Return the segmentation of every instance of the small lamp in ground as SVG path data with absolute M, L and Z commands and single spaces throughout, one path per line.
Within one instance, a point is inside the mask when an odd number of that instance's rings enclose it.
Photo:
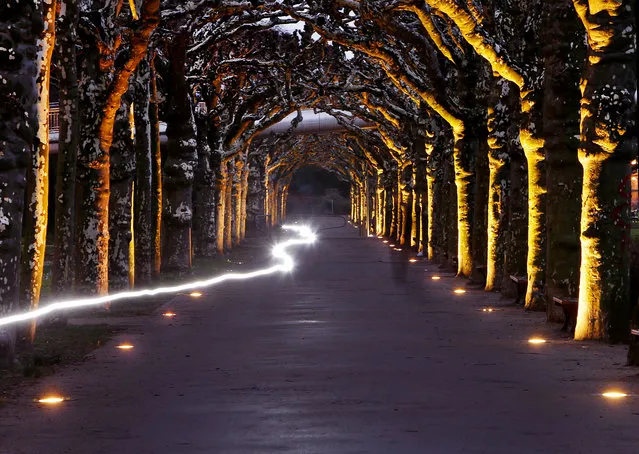
M 127 343 L 123 343 L 116 346 L 117 349 L 124 350 L 130 350 L 134 348 L 135 347 L 131 344 Z
M 176 313 L 169 311 L 162 313 L 162 316 L 166 318 L 172 318 L 176 316 Z
M 466 290 L 461 288 L 456 288 L 458 289 L 454 289 L 453 293 L 458 294 L 465 294 L 466 292 Z
M 537 337 L 533 337 L 528 340 L 528 343 L 533 344 L 543 344 L 547 342 L 545 339 Z
M 442 278 L 439 276 L 435 275 L 430 278 L 433 280 L 439 280 Z
M 412 258 L 408 260 L 410 261 L 408 262 L 412 263 L 416 263 L 418 260 L 416 258 Z
M 494 310 L 493 308 L 487 307 L 485 308 L 483 308 L 482 311 L 485 312 L 493 312 Z
M 197 291 L 193 291 L 188 295 L 194 298 L 198 298 L 204 295 L 202 294 L 204 293 Z
M 57 395 L 47 395 L 37 400 L 38 403 L 46 405 L 50 405 L 52 406 L 60 404 L 66 400 L 64 397 Z
M 628 397 L 628 394 L 624 392 L 616 390 L 611 390 L 602 393 L 601 396 L 608 399 L 615 400 L 622 399 Z

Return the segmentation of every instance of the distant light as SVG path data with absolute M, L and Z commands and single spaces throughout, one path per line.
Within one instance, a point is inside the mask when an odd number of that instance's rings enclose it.
M 607 391 L 603 393 L 602 392 L 601 396 L 609 399 L 621 399 L 629 396 L 628 395 L 628 394 L 623 392 L 617 391 Z
M 204 295 L 203 294 L 203 293 L 198 291 L 194 291 L 189 294 L 191 297 L 198 298 Z
M 395 251 L 402 251 L 402 249 L 400 248 L 394 248 Z
M 387 244 L 389 241 L 388 240 L 384 240 L 383 243 Z
M 485 312 L 493 312 L 494 310 L 495 309 L 488 307 L 490 308 L 483 308 L 482 311 Z
M 631 161 L 631 165 L 637 165 L 638 162 L 637 159 L 635 159 Z
M 416 263 L 418 260 L 414 258 L 412 258 L 408 260 L 410 261 L 408 262 L 412 263 Z
M 541 338 L 533 337 L 535 338 L 530 338 L 528 341 L 528 343 L 533 344 L 542 344 L 547 342 L 545 339 Z
M 115 347 L 122 350 L 129 350 L 134 348 L 134 346 L 130 344 L 120 344 Z
M 382 236 L 377 236 L 378 239 L 382 239 L 384 237 Z
M 462 294 L 466 293 L 466 290 L 464 289 L 458 288 L 453 291 L 456 294 Z
M 437 275 L 433 276 L 430 278 L 433 280 L 439 280 L 442 278 L 439 276 L 435 276 Z
M 395 244 L 389 244 L 389 247 L 395 247 Z
M 176 313 L 172 312 L 168 311 L 170 312 L 166 312 L 162 314 L 163 316 L 167 318 L 171 318 L 176 316 Z
M 42 404 L 51 405 L 56 405 L 61 403 L 66 399 L 63 397 L 52 395 L 53 396 L 48 396 L 38 399 L 37 402 Z

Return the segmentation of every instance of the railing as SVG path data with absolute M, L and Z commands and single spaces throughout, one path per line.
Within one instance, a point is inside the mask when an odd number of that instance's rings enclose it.
M 49 108 L 49 133 L 59 133 L 59 103 L 50 103 Z

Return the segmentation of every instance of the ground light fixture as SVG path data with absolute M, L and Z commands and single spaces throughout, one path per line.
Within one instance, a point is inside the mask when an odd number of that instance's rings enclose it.
M 466 292 L 466 290 L 461 288 L 457 288 L 453 290 L 453 293 L 458 294 L 465 294 Z
M 394 248 L 395 251 L 402 251 L 402 249 L 400 248 Z
M 435 275 L 430 278 L 433 280 L 439 280 L 442 278 L 439 276 Z
M 123 343 L 116 346 L 117 349 L 124 350 L 130 350 L 134 348 L 135 347 L 131 344 L 127 343 Z
M 416 263 L 418 260 L 416 258 L 412 258 L 408 260 L 410 261 L 408 262 L 412 263 Z
M 173 312 L 169 311 L 162 313 L 162 315 L 166 318 L 172 318 L 176 316 L 177 314 Z
M 389 242 L 388 240 L 383 240 L 382 242 L 386 244 L 390 243 Z
M 533 337 L 529 339 L 528 338 L 528 343 L 533 344 L 543 344 L 547 342 L 546 339 L 545 339 L 538 337 Z
M 38 399 L 37 398 L 37 402 L 41 404 L 53 406 L 58 405 L 60 404 L 66 400 L 65 398 L 58 395 L 47 395 L 43 397 Z
M 395 244 L 389 244 L 389 247 L 394 248 L 395 246 Z
M 482 311 L 485 312 L 493 312 L 494 310 L 494 309 L 490 307 L 485 307 L 487 308 L 483 308 Z
M 189 292 L 189 296 L 193 297 L 194 298 L 198 298 L 204 295 L 203 294 L 203 293 L 198 291 L 194 291 L 190 293 Z
M 616 390 L 611 390 L 601 393 L 601 396 L 607 399 L 616 400 L 622 399 L 628 397 L 628 394 L 624 392 Z

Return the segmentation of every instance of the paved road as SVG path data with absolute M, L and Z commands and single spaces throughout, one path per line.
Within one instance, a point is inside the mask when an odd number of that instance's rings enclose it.
M 437 268 L 426 264 L 408 265 L 405 258 L 376 239 L 359 239 L 352 226 L 326 231 L 319 244 L 296 252 L 299 265 L 293 274 L 218 287 L 199 300 L 177 297 L 170 306 L 179 316 L 171 321 L 156 317 L 119 338 L 134 342 L 136 349 L 124 353 L 110 345 L 98 351 L 94 360 L 43 381 L 42 390 L 57 387 L 74 399 L 57 408 L 40 408 L 26 400 L 0 409 L 0 453 L 40 454 L 261 453 L 509 453 L 639 453 L 639 397 L 617 402 L 606 401 L 597 394 L 612 383 L 639 395 L 639 370 L 622 367 L 624 348 L 595 344 L 577 344 L 560 338 L 557 325 L 545 326 L 542 316 L 507 307 L 496 296 L 477 291 L 458 296 L 450 291 L 458 283 L 451 276 L 436 282 L 428 279 Z M 551 343 L 535 347 L 524 341 L 535 332 L 550 336 Z M 499 311 L 486 314 L 479 309 L 486 304 L 503 305 Z

